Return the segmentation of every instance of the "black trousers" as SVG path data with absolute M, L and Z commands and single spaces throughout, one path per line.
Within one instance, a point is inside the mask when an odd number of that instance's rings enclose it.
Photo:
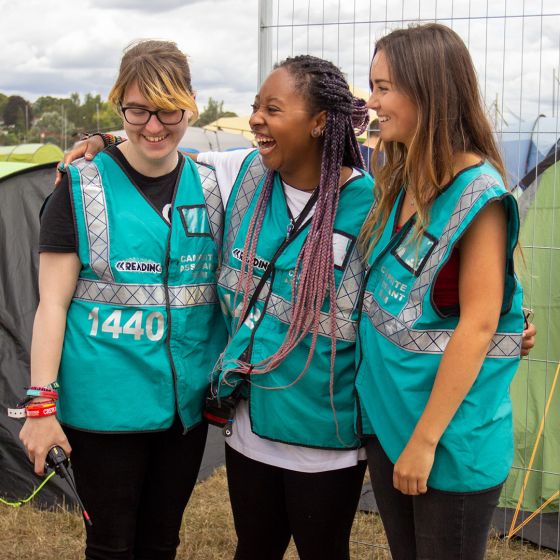
M 64 428 L 72 447 L 71 462 L 79 494 L 93 522 L 93 527 L 87 527 L 86 556 L 87 560 L 173 560 L 176 555 L 182 516 L 196 481 L 207 437 L 207 424 L 201 424 L 183 436 L 181 422 L 177 418 L 170 430 L 149 433 L 107 434 L 92 433 Z
M 384 452 L 378 439 L 376 438 L 367 443 L 366 449 L 374 493 L 388 539 L 393 560 L 483 560 L 493 513 L 499 499 L 502 485 L 484 491 L 463 493 L 441 491 L 429 488 L 426 494 L 415 496 L 404 495 L 393 487 L 393 464 Z
M 357 466 L 319 473 L 304 473 L 271 466 L 248 458 L 226 445 L 226 461 L 229 491 L 238 541 L 235 560 L 282 560 L 292 535 L 301 560 L 349 560 L 349 540 L 352 524 L 360 496 L 366 464 L 363 460 Z

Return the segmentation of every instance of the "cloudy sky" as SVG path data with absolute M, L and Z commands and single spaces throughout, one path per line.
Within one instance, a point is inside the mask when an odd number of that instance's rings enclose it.
M 190 56 L 193 84 L 197 91 L 200 104 L 204 105 L 209 95 L 226 101 L 226 106 L 246 114 L 257 84 L 258 0 L 23 0 L 19 2 L 0 0 L 2 46 L 0 50 L 0 92 L 20 94 L 31 100 L 41 95 L 65 96 L 74 91 L 100 93 L 105 99 L 115 78 L 123 48 L 137 38 L 152 38 L 172 40 Z
M 22 0 L 0 0 L 2 47 L 0 51 L 0 92 L 18 94 L 32 100 L 41 95 L 65 96 L 74 91 L 99 93 L 105 98 L 115 77 L 122 50 L 132 40 L 144 37 L 174 40 L 190 56 L 194 86 L 202 109 L 210 96 L 224 101 L 227 109 L 246 115 L 257 86 L 258 72 L 258 0 Z M 269 33 L 271 62 L 293 54 L 308 52 L 337 62 L 356 86 L 367 90 L 368 65 L 375 40 L 385 32 L 412 21 L 436 19 L 452 26 L 467 42 L 477 66 L 482 89 L 489 104 L 497 98 L 499 110 L 510 124 L 520 117 L 530 120 L 540 112 L 552 116 L 553 69 L 560 66 L 560 11 L 557 0 L 347 0 L 270 0 L 270 16 L 274 26 Z

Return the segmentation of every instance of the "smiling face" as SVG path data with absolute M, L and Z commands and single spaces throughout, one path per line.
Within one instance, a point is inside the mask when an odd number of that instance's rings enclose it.
M 271 73 L 263 83 L 253 105 L 253 112 L 250 118 L 250 125 L 255 136 L 264 165 L 268 168 L 279 172 L 284 181 L 295 187 L 315 187 L 319 179 L 322 148 L 320 132 L 324 129 L 327 115 L 323 112 L 312 115 L 305 97 L 297 89 L 295 80 L 286 68 L 278 68 Z M 307 185 L 307 182 L 315 183 Z
M 410 98 L 398 89 L 392 80 L 392 74 L 384 52 L 379 50 L 372 61 L 370 76 L 372 93 L 366 106 L 376 111 L 379 120 L 380 138 L 385 142 L 393 141 L 402 143 L 409 147 L 416 130 L 418 119 L 418 111 L 416 106 Z
M 172 171 L 177 161 L 177 148 L 188 126 L 188 118 L 186 113 L 181 122 L 175 125 L 163 125 L 155 115 L 151 115 L 149 121 L 142 125 L 132 125 L 123 118 L 123 125 L 129 141 L 125 154 L 131 165 L 141 173 L 151 176 L 155 176 Z M 122 103 L 122 107 L 134 107 L 152 110 L 159 109 L 149 103 L 139 90 L 137 82 L 133 81 L 126 87 Z

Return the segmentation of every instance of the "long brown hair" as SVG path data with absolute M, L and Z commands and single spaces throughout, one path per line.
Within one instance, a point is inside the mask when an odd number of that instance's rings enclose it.
M 415 104 L 418 114 L 415 132 L 408 148 L 402 143 L 394 141 L 381 143 L 385 156 L 385 164 L 378 166 L 379 142 L 372 158 L 375 181 L 375 195 L 376 205 L 364 223 L 360 237 L 361 246 L 366 259 L 381 235 L 399 193 L 404 186 L 414 196 L 417 215 L 415 226 L 415 237 L 419 236 L 428 223 L 431 205 L 444 186 L 453 176 L 453 155 L 462 152 L 472 152 L 489 161 L 499 171 L 506 185 L 506 172 L 480 94 L 474 65 L 466 47 L 459 35 L 446 26 L 434 23 L 396 30 L 377 41 L 374 56 L 383 51 L 390 70 L 392 84 Z

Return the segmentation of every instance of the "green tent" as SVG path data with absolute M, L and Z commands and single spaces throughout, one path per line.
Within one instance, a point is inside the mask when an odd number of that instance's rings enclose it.
M 38 164 L 56 162 L 62 160 L 64 155 L 63 151 L 57 146 L 53 144 L 21 144 L 16 146 L 0 146 L 0 162 L 13 162 Z
M 35 166 L 37 164 L 32 163 L 8 162 L 4 161 L 0 161 L 0 178 L 5 177 L 12 174 L 20 171 L 27 168 Z
M 531 468 L 536 470 L 529 475 L 522 508 L 533 511 L 560 489 L 560 384 L 556 385 L 551 396 L 557 365 L 560 361 L 560 287 L 558 282 L 560 273 L 560 161 L 555 160 L 556 150 L 539 165 L 540 173 L 533 173 L 533 179 L 519 199 L 520 211 L 524 218 L 521 231 L 523 254 L 518 270 L 524 289 L 524 303 L 535 311 L 534 320 L 539 333 L 537 344 L 531 355 L 531 359 L 523 361 L 512 386 L 512 396 L 515 408 L 515 433 L 525 433 L 525 438 L 516 438 L 516 465 L 528 467 L 541 424 L 543 428 Z M 519 495 L 526 474 L 522 472 L 513 472 L 509 482 L 514 485 L 510 490 L 514 497 Z M 558 501 L 548 506 L 547 511 L 558 511 Z M 547 415 L 543 422 L 546 404 L 552 398 Z M 508 507 L 516 506 L 510 500 Z
M 538 329 L 537 342 L 529 358 L 523 360 L 511 387 L 514 417 L 515 450 L 514 465 L 506 484 L 500 504 L 508 512 L 503 521 L 504 533 L 514 534 L 558 551 L 558 515 L 560 500 L 560 238 L 560 140 L 547 154 L 517 185 L 514 191 L 518 199 L 522 224 L 520 236 L 522 254 L 518 255 L 517 270 L 524 289 L 524 305 L 534 310 L 534 322 Z M 529 524 L 522 524 L 534 512 L 539 512 Z

